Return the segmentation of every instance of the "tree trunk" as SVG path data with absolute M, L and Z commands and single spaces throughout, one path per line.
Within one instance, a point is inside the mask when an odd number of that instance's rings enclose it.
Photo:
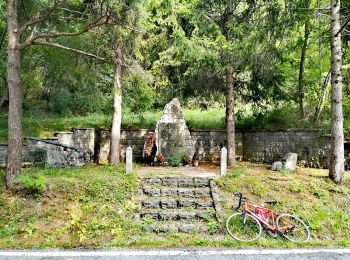
M 233 82 L 233 69 L 230 65 L 226 71 L 226 121 L 227 143 L 227 164 L 228 166 L 232 166 L 235 162 L 235 135 L 234 114 L 234 103 Z
M 309 20 L 305 21 L 305 32 L 300 61 L 299 72 L 299 102 L 300 108 L 301 118 L 306 118 L 307 113 L 306 109 L 305 90 L 304 74 L 305 70 L 305 65 L 306 53 L 308 45 L 308 43 L 310 35 Z
M 120 160 L 120 144 L 121 117 L 122 113 L 122 95 L 121 80 L 122 58 L 122 48 L 119 44 L 115 44 L 114 50 L 115 54 L 115 63 L 114 86 L 114 94 L 113 113 L 112 126 L 111 137 L 110 160 L 110 165 L 115 165 L 119 164 Z
M 22 158 L 22 126 L 21 122 L 22 116 L 22 92 L 20 75 L 21 55 L 19 47 L 19 39 L 20 37 L 17 33 L 18 29 L 17 8 L 17 0 L 7 0 L 7 12 L 8 34 L 8 55 L 7 74 L 9 97 L 8 127 L 8 148 L 7 157 L 6 180 L 6 184 L 8 188 L 13 186 L 15 180 L 18 176 L 20 174 Z
M 344 146 L 343 123 L 342 98 L 342 76 L 341 72 L 342 62 L 341 43 L 340 24 L 340 0 L 331 0 L 331 33 L 332 37 L 331 42 L 331 79 L 332 83 L 331 108 L 331 153 L 330 162 L 329 177 L 336 183 L 342 183 L 344 180 Z
M 326 78 L 325 78 L 321 87 L 320 93 L 317 105 L 315 109 L 314 120 L 312 121 L 317 122 L 319 121 L 319 120 L 324 107 L 324 103 L 327 95 L 328 95 L 328 85 L 330 84 L 331 74 L 331 70 L 329 70 L 329 71 L 327 74 Z

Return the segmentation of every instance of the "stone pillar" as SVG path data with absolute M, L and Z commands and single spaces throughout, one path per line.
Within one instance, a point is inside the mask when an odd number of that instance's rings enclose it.
M 132 173 L 132 148 L 129 146 L 126 150 L 126 173 Z
M 82 129 L 74 128 L 73 131 L 73 142 L 76 148 L 77 148 L 82 151 L 87 152 L 92 156 L 94 155 L 95 137 L 95 129 L 93 128 L 86 128 Z
M 297 160 L 298 154 L 294 153 L 287 153 L 287 155 L 285 157 L 285 163 L 284 167 L 288 170 L 291 171 L 295 171 L 296 169 Z
M 73 132 L 57 132 L 53 135 L 57 137 L 59 143 L 64 145 L 68 145 L 70 146 L 74 145 L 73 140 Z
M 221 176 L 226 175 L 227 167 L 227 150 L 224 146 L 221 150 L 221 154 L 220 167 L 220 174 Z

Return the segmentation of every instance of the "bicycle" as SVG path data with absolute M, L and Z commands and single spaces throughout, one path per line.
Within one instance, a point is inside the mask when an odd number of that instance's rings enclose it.
M 243 204 L 242 212 L 233 213 L 233 214 L 229 216 L 226 222 L 226 228 L 230 236 L 238 241 L 247 242 L 251 242 L 256 240 L 261 236 L 263 227 L 266 227 L 268 232 L 271 236 L 276 237 L 280 234 L 287 239 L 293 242 L 307 242 L 310 238 L 310 231 L 306 224 L 299 218 L 290 214 L 281 214 L 273 210 L 272 208 L 278 201 L 267 201 L 265 203 L 271 206 L 267 208 L 250 203 L 247 198 L 243 197 L 242 193 L 236 192 L 233 194 L 239 198 L 239 205 L 234 209 L 239 210 Z

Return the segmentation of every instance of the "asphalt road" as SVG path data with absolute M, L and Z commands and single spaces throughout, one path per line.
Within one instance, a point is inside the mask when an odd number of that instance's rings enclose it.
M 207 248 L 195 249 L 164 249 L 160 250 L 156 249 L 144 250 L 119 249 L 111 250 L 14 250 L 10 251 L 0 250 L 0 260 L 10 260 L 23 259 L 28 260 L 51 259 L 49 260 L 58 259 L 89 259 L 138 260 L 159 260 L 163 259 L 176 260 L 241 260 L 285 260 L 306 259 L 310 260 L 323 259 L 332 259 L 350 260 L 350 249 L 296 249 L 288 250 L 266 249 L 262 250 L 256 249 L 235 249 L 217 248 L 213 249 Z

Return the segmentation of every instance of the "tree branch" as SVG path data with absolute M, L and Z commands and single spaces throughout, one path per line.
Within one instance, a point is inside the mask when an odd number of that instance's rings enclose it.
M 24 49 L 29 46 L 34 44 L 33 43 L 38 39 L 49 39 L 63 37 L 72 37 L 79 36 L 87 32 L 108 22 L 109 18 L 109 14 L 105 14 L 100 17 L 94 21 L 89 24 L 86 25 L 81 31 L 73 32 L 50 33 L 44 34 L 37 34 L 30 37 L 22 44 L 20 45 L 20 49 Z
M 85 52 L 81 50 L 72 48 L 58 44 L 45 42 L 32 42 L 31 45 L 45 46 L 54 48 L 61 49 L 76 53 L 82 55 L 94 58 L 100 61 L 106 62 L 110 62 L 110 60 L 104 57 L 101 57 L 97 55 L 91 53 Z
M 335 35 L 336 38 L 344 29 L 350 21 L 350 16 L 347 21 L 343 24 L 339 30 Z
M 18 31 L 19 35 L 20 35 L 29 27 L 36 24 L 44 21 L 48 19 L 51 15 L 53 11 L 57 8 L 58 3 L 56 0 L 52 8 L 50 8 L 47 12 L 40 14 L 39 14 L 28 21 L 21 26 Z

